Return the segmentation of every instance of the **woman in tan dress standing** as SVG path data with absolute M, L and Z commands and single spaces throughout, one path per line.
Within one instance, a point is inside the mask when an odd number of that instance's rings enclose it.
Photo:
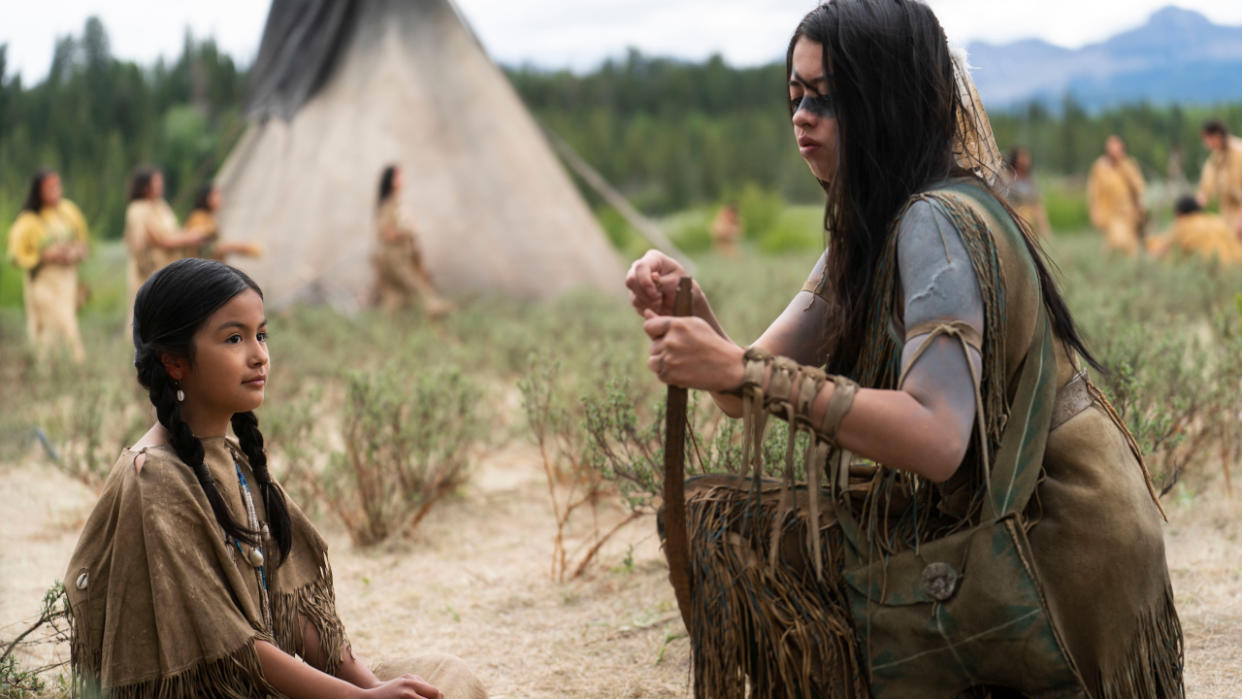
M 1147 215 L 1144 203 L 1145 182 L 1137 163 L 1127 155 L 1124 143 L 1120 137 L 1113 135 L 1106 140 L 1105 153 L 1095 161 L 1088 175 L 1087 194 L 1090 217 L 1093 225 L 1103 233 L 1108 247 L 1132 256 L 1138 252 Z
M 155 271 L 184 256 L 184 249 L 201 246 L 207 235 L 197 231 L 180 229 L 173 211 L 164 198 L 164 180 L 162 172 L 157 168 L 145 166 L 139 168 L 131 178 L 124 234 L 124 240 L 129 251 L 129 262 L 127 267 L 128 295 L 126 328 L 128 327 L 137 290 Z
M 253 257 L 262 255 L 262 245 L 251 241 L 222 241 L 217 215 L 222 203 L 222 194 L 213 182 L 201 187 L 196 197 L 194 208 L 186 219 L 185 228 L 205 237 L 201 245 L 185 249 L 182 257 L 198 257 L 223 261 L 230 255 L 237 254 Z
M 88 230 L 82 214 L 72 202 L 62 197 L 60 176 L 55 171 L 39 171 L 32 179 L 25 203 L 9 234 L 8 256 L 23 272 L 23 296 L 30 340 L 42 359 L 61 339 L 75 362 L 81 363 L 85 357 L 76 316 L 79 294 L 77 267 L 88 253 Z
M 404 185 L 403 172 L 399 166 L 389 165 L 384 169 L 380 181 L 377 214 L 378 246 L 373 258 L 377 280 L 376 286 L 379 305 L 389 311 L 410 305 L 416 296 L 420 297 L 425 311 L 432 318 L 443 316 L 453 309 L 452 304 L 441 296 L 425 268 L 415 232 L 401 206 L 400 193 Z

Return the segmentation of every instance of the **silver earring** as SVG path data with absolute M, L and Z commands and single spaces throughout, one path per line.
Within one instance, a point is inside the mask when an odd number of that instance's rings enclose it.
M 185 401 L 185 395 L 183 390 L 181 389 L 179 383 L 176 392 L 176 399 L 179 403 Z

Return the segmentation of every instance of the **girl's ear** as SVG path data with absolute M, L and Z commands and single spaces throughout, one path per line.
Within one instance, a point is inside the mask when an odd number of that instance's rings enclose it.
M 160 353 L 159 358 L 167 374 L 175 381 L 179 381 L 188 373 L 189 363 L 185 357 L 178 356 L 167 353 Z

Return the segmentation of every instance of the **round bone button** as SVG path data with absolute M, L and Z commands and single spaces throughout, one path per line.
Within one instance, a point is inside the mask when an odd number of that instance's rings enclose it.
M 922 577 L 922 588 L 929 596 L 939 601 L 945 601 L 952 597 L 956 591 L 960 577 L 959 573 L 949 564 L 942 562 L 934 562 L 925 567 Z

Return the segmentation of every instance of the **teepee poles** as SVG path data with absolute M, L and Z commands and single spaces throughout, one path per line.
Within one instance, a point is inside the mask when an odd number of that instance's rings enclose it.
M 692 261 L 685 253 L 678 249 L 656 224 L 641 213 L 618 191 L 614 188 L 567 143 L 556 134 L 545 128 L 543 130 L 549 141 L 567 165 L 585 181 L 606 201 L 617 210 L 628 223 L 653 246 L 675 258 L 691 275 L 696 271 Z

